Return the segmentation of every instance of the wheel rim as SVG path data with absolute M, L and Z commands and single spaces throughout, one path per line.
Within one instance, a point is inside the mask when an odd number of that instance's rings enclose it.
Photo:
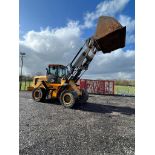
M 65 104 L 67 104 L 67 105 L 71 103 L 71 98 L 69 94 L 65 94 L 67 95 L 64 95 L 63 99 Z
M 42 93 L 41 90 L 36 90 L 34 94 L 34 98 L 36 99 L 40 99 L 42 97 Z

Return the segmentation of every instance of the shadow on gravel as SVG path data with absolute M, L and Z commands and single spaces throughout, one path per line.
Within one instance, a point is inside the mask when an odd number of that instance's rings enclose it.
M 95 103 L 88 103 L 85 105 L 81 106 L 77 108 L 76 109 L 84 111 L 93 112 L 106 114 L 104 113 L 111 113 L 116 112 L 126 115 L 131 115 L 135 114 L 135 109 L 130 107 L 122 107 L 118 106 L 104 105 L 99 104 Z
M 99 113 L 103 113 L 103 114 L 107 113 L 111 113 L 116 112 L 126 115 L 131 115 L 135 114 L 135 109 L 130 107 L 123 107 L 117 106 L 105 105 L 94 103 L 86 103 L 88 104 L 80 105 L 75 107 L 74 110 L 78 110 L 92 112 Z M 49 99 L 44 102 L 44 103 L 57 105 L 61 105 L 62 106 L 58 101 L 59 100 L 52 100 L 52 101 Z
M 43 103 L 49 104 L 60 105 L 62 104 L 57 100 L 59 99 L 51 99 L 53 100 L 49 99 L 46 99 Z

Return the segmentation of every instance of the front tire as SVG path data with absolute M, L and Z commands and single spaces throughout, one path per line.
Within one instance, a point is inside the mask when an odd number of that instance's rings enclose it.
M 46 97 L 46 92 L 44 88 L 35 88 L 32 92 L 32 97 L 35 101 L 40 102 L 44 101 Z
M 72 91 L 65 91 L 61 93 L 60 97 L 60 101 L 63 106 L 67 108 L 73 108 L 75 105 L 77 97 L 77 94 Z

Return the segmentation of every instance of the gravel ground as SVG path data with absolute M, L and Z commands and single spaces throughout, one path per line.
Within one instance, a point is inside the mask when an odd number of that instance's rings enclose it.
M 20 104 L 20 111 L 19 122 L 20 120 L 19 152 L 20 154 L 37 155 L 46 155 L 50 154 L 59 155 L 133 155 L 135 151 L 135 111 L 134 106 L 135 98 L 133 97 L 109 96 L 97 95 L 90 95 L 88 102 L 88 104 L 79 107 L 75 109 L 67 109 L 55 101 L 52 103 L 48 101 L 45 103 L 40 103 L 34 102 L 31 98 L 31 92 L 26 92 L 22 91 L 24 92 L 20 92 L 20 99 L 19 97 Z

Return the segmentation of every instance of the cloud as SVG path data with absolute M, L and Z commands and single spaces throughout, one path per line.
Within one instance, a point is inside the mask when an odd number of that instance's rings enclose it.
M 128 44 L 136 42 L 135 41 L 135 34 L 134 36 L 135 30 L 135 20 L 128 16 L 124 15 L 120 15 L 119 18 L 119 22 L 124 26 L 126 26 L 127 35 L 126 36 L 126 40 Z
M 82 27 L 83 28 L 89 28 L 93 26 L 94 25 L 94 21 L 100 16 L 104 15 L 104 16 L 108 15 L 109 16 L 113 16 L 117 14 L 118 13 L 123 10 L 129 1 L 130 0 L 113 0 L 109 1 L 107 0 L 105 1 L 104 1 L 98 4 L 95 11 L 93 12 L 87 12 L 84 17 L 84 23 Z
M 83 79 L 87 79 L 102 80 L 118 80 L 116 79 L 123 80 L 134 80 L 135 78 L 135 73 L 133 72 L 129 73 L 127 72 L 116 72 L 118 73 L 107 74 L 109 73 L 99 74 L 86 74 L 82 76 Z
M 84 77 L 94 78 L 111 79 L 121 79 L 119 78 L 124 79 L 134 79 L 135 61 L 135 51 L 133 50 L 124 51 L 121 49 L 119 49 L 111 53 L 107 54 L 98 53 L 95 57 L 91 65 L 90 64 L 90 68 Z
M 25 35 L 24 40 L 20 41 L 20 47 L 19 45 L 20 51 L 27 53 L 24 59 L 24 69 L 25 74 L 34 74 L 38 72 L 45 73 L 45 69 L 49 63 L 58 63 L 66 65 L 71 61 L 77 52 L 77 51 L 82 44 L 80 37 L 81 32 L 79 29 L 77 24 L 75 24 L 70 27 L 70 23 L 66 27 L 52 30 L 48 29 L 43 30 L 39 32 L 31 31 Z M 123 51 L 122 49 L 120 49 L 108 54 L 102 54 L 102 52 L 98 52 L 89 67 L 89 70 L 84 74 L 83 78 L 104 79 L 134 79 L 135 52 L 132 50 Z
M 135 29 L 135 20 L 128 16 L 124 15 L 120 15 L 119 17 L 119 21 L 122 25 L 127 27 L 127 32 L 130 33 L 134 31 Z
M 82 44 L 82 42 L 80 38 L 81 32 L 80 28 L 79 30 L 78 22 L 72 21 L 70 21 L 67 25 L 67 26 L 60 28 L 50 29 L 48 28 L 39 32 L 34 31 L 30 31 L 25 35 L 23 40 L 19 42 L 19 47 L 20 51 L 25 52 L 26 56 L 24 60 L 25 72 L 30 73 L 40 72 L 44 70 L 47 65 L 47 64 L 54 63 L 59 63 L 67 65 L 71 60 L 74 56 Z
M 24 59 L 24 74 L 34 74 L 38 72 L 45 73 L 45 69 L 47 65 L 51 63 L 62 64 L 67 65 L 73 58 L 82 44 L 81 37 L 81 31 L 77 22 L 70 21 L 66 27 L 51 29 L 47 28 L 38 32 L 34 31 L 30 31 L 25 35 L 23 40 L 20 43 L 19 47 L 20 51 L 25 52 L 26 56 Z M 83 77 L 96 79 L 100 78 L 105 79 L 119 79 L 117 78 L 126 79 L 134 79 L 134 62 L 135 54 L 134 50 L 122 51 L 124 50 L 120 49 L 108 54 L 102 54 L 102 52 L 98 52 L 91 64 L 90 63 L 89 69 L 84 75 Z

